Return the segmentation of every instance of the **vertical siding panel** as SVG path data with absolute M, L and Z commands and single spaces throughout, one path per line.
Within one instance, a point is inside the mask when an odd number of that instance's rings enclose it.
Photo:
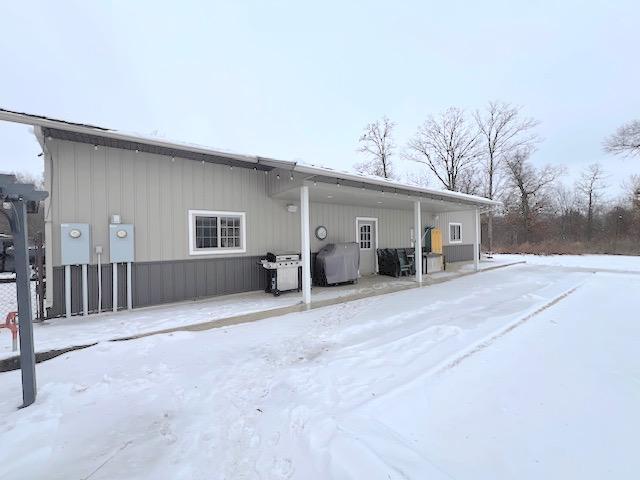
M 92 211 L 90 221 L 93 222 L 92 229 L 92 233 L 93 245 L 99 245 L 104 246 L 108 240 L 108 199 L 107 152 L 105 148 L 100 148 L 93 154 L 93 173 L 91 177 L 92 195 Z M 92 258 L 96 261 L 95 249 L 92 249 Z
M 154 259 L 149 254 L 148 210 L 148 189 L 147 164 L 146 160 L 143 156 L 134 153 L 135 157 L 134 168 L 134 200 L 135 236 L 135 246 L 137 254 L 136 257 L 137 261 L 145 261 Z
M 94 153 L 94 149 L 88 145 L 84 144 L 76 144 L 76 199 L 77 221 L 83 223 L 90 223 L 92 220 L 92 208 L 91 204 L 92 200 L 92 158 Z
M 159 161 L 160 157 L 156 155 L 151 155 L 147 157 L 147 169 L 148 191 L 147 204 L 148 246 L 149 258 L 156 260 L 164 259 L 162 249 L 162 235 L 161 224 L 167 220 L 161 207 L 161 193 L 159 173 L 160 166 Z

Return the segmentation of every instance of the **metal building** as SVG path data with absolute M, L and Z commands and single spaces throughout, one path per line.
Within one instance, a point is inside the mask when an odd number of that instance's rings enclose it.
M 310 272 L 312 255 L 328 243 L 355 241 L 361 246 L 361 274 L 374 274 L 377 269 L 377 248 L 413 247 L 420 253 L 424 227 L 435 227 L 441 232 L 443 253 L 448 262 L 479 259 L 479 213 L 498 204 L 485 198 L 425 188 L 297 163 L 234 153 L 123 133 L 115 130 L 0 109 L 0 120 L 32 125 L 44 152 L 45 190 L 51 193 L 45 202 L 45 228 L 47 283 L 46 305 L 49 317 L 103 310 L 133 308 L 264 288 L 265 278 L 257 262 L 267 252 L 302 252 L 304 302 L 310 301 Z M 416 281 L 422 281 L 421 262 L 416 262 Z

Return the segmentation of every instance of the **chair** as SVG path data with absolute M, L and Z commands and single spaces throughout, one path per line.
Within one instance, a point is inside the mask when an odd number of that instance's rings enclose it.
M 414 261 L 410 260 L 407 254 L 407 249 L 401 248 L 403 249 L 396 249 L 398 257 L 399 265 L 399 272 L 400 276 L 404 274 L 404 275 L 408 276 L 415 272 L 414 265 Z

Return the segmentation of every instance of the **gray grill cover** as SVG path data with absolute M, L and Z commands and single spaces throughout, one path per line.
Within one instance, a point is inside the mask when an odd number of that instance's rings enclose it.
M 317 278 L 321 284 L 332 284 L 353 281 L 357 280 L 358 276 L 360 256 L 359 246 L 356 242 L 346 243 L 330 244 L 321 249 L 316 256 L 315 268 L 317 273 Z

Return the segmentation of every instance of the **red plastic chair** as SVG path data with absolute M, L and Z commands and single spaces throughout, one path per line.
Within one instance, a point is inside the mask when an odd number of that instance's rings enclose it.
M 12 334 L 12 347 L 13 351 L 17 351 L 18 343 L 18 312 L 12 311 L 7 314 L 5 320 L 5 324 L 0 324 L 0 328 L 6 328 L 10 330 Z

